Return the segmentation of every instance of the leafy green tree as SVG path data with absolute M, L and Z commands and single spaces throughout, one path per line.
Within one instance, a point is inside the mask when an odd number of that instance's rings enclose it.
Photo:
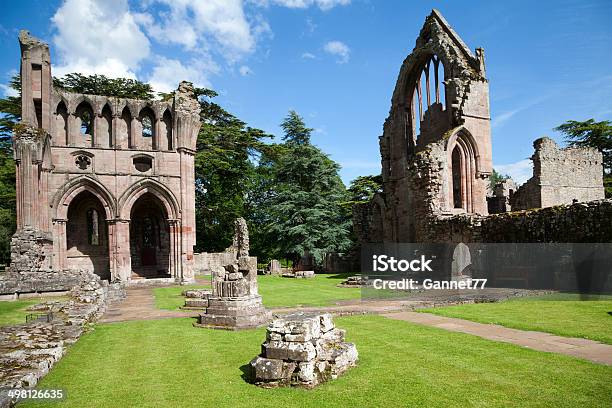
M 267 149 L 265 140 L 271 137 L 260 130 L 249 127 L 243 122 L 212 101 L 217 93 L 207 89 L 196 89 L 202 109 L 201 116 L 203 124 L 198 136 L 195 161 L 196 175 L 196 211 L 197 251 L 220 251 L 231 244 L 233 236 L 233 224 L 235 219 L 242 216 L 249 220 L 247 202 L 256 184 L 256 173 L 254 161 Z
M 55 87 L 71 92 L 84 94 L 112 96 L 120 98 L 124 98 L 150 100 L 154 98 L 154 94 L 151 85 L 134 79 L 118 78 L 109 78 L 104 75 L 83 75 L 79 73 L 70 73 L 61 78 L 54 78 L 53 81 Z
M 284 143 L 278 151 L 278 157 L 269 167 L 274 179 L 274 185 L 267 202 L 262 207 L 268 214 L 268 231 L 273 250 L 279 258 L 287 256 L 295 262 L 308 250 L 316 259 L 320 259 L 325 253 L 347 251 L 352 243 L 350 237 L 351 221 L 341 207 L 349 198 L 344 185 L 338 174 L 339 166 L 318 148 L 310 143 L 312 129 L 306 127 L 301 117 L 292 110 L 281 125 L 285 132 L 283 137 Z
M 489 178 L 489 183 L 490 189 L 494 189 L 495 186 L 499 183 L 505 180 L 510 178 L 511 177 L 507 175 L 503 175 L 499 173 L 494 169 L 493 169 L 491 174 Z
M 351 204 L 364 203 L 370 201 L 376 193 L 382 193 L 382 175 L 370 176 L 360 176 L 352 181 L 348 189 L 350 196 Z
M 612 197 L 612 122 L 608 121 L 595 122 L 594 118 L 583 121 L 578 121 L 570 120 L 554 128 L 555 131 L 559 131 L 565 135 L 565 139 L 570 146 L 587 147 L 597 148 L 602 153 L 603 157 L 604 183 L 606 190 L 606 197 Z

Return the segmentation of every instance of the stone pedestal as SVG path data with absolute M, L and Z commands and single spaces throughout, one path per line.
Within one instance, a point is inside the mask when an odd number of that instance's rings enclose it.
M 307 388 L 311 388 L 329 379 L 334 379 L 355 365 L 358 359 L 358 353 L 354 344 L 344 342 L 345 331 L 335 327 L 330 314 L 307 313 L 300 312 L 283 316 L 274 320 L 267 328 L 266 340 L 262 345 L 262 351 L 260 355 L 251 361 L 252 379 L 255 384 L 267 388 L 282 386 L 299 386 Z
M 246 296 L 233 298 L 209 297 L 207 300 L 208 305 L 205 309 L 204 313 L 200 314 L 198 322 L 194 326 L 201 327 L 232 330 L 255 328 L 267 324 L 272 318 L 271 312 L 267 310 L 263 307 L 261 296 L 257 295 Z
M 231 252 L 237 255 L 230 262 L 213 270 L 212 279 L 212 291 L 210 295 L 205 294 L 196 300 L 189 301 L 189 305 L 205 309 L 199 317 L 196 327 L 200 327 L 233 330 L 259 327 L 268 323 L 272 316 L 263 306 L 262 300 L 258 293 L 257 282 L 257 262 L 256 258 L 248 256 L 249 242 L 247 226 L 245 220 L 241 218 L 236 221 L 235 228 L 234 244 Z

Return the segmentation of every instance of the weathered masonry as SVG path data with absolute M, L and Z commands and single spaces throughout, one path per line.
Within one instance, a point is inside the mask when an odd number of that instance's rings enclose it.
M 163 101 L 138 100 L 70 93 L 53 87 L 49 47 L 22 30 L 19 37 L 21 48 L 22 121 L 14 133 L 14 153 L 17 169 L 17 230 L 12 243 L 12 273 L 25 274 L 34 272 L 59 274 L 73 270 L 89 270 L 108 280 L 124 282 L 147 278 L 167 278 L 183 281 L 192 280 L 193 248 L 195 241 L 195 225 L 194 158 L 196 139 L 200 127 L 199 106 L 190 83 L 182 81 L 171 100 Z
M 384 124 L 383 134 L 379 139 L 382 166 L 383 192 L 375 195 L 371 201 L 354 207 L 352 220 L 360 243 L 391 242 L 560 242 L 606 242 L 612 240 L 612 232 L 608 225 L 612 219 L 610 201 L 596 201 L 604 198 L 602 156 L 600 152 L 589 148 L 559 149 L 552 139 L 544 138 L 535 141 L 534 176 L 526 184 L 518 188 L 510 180 L 495 188 L 491 198 L 487 193 L 492 166 L 492 154 L 489 103 L 489 86 L 485 71 L 484 51 L 479 47 L 473 54 L 439 12 L 434 10 L 426 19 L 412 52 L 403 62 L 392 98 L 390 113 Z M 565 206 L 555 211 L 554 221 L 550 212 L 527 212 L 507 217 L 489 216 L 489 212 L 504 212 L 558 206 Z M 578 208 L 573 205 L 587 201 L 589 205 Z

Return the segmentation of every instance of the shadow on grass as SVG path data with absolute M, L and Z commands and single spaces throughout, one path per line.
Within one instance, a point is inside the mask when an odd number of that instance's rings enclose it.
M 253 383 L 252 367 L 251 367 L 250 363 L 248 363 L 243 365 L 240 367 L 241 373 L 242 371 L 241 377 L 246 383 L 251 384 Z

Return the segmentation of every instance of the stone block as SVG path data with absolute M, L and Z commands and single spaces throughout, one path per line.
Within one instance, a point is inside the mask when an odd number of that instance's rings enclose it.
M 306 313 L 301 312 L 287 315 L 275 319 L 268 327 L 266 335 L 266 341 L 262 344 L 260 356 L 251 361 L 251 365 L 253 372 L 253 382 L 263 387 L 271 387 L 283 385 L 301 386 L 311 388 L 330 378 L 335 378 L 349 368 L 355 365 L 358 358 L 357 350 L 353 344 L 343 342 L 345 331 L 335 328 L 330 315 L 326 314 Z M 291 373 L 286 373 L 288 363 L 293 364 Z M 325 332 L 321 330 L 321 324 L 325 328 Z

